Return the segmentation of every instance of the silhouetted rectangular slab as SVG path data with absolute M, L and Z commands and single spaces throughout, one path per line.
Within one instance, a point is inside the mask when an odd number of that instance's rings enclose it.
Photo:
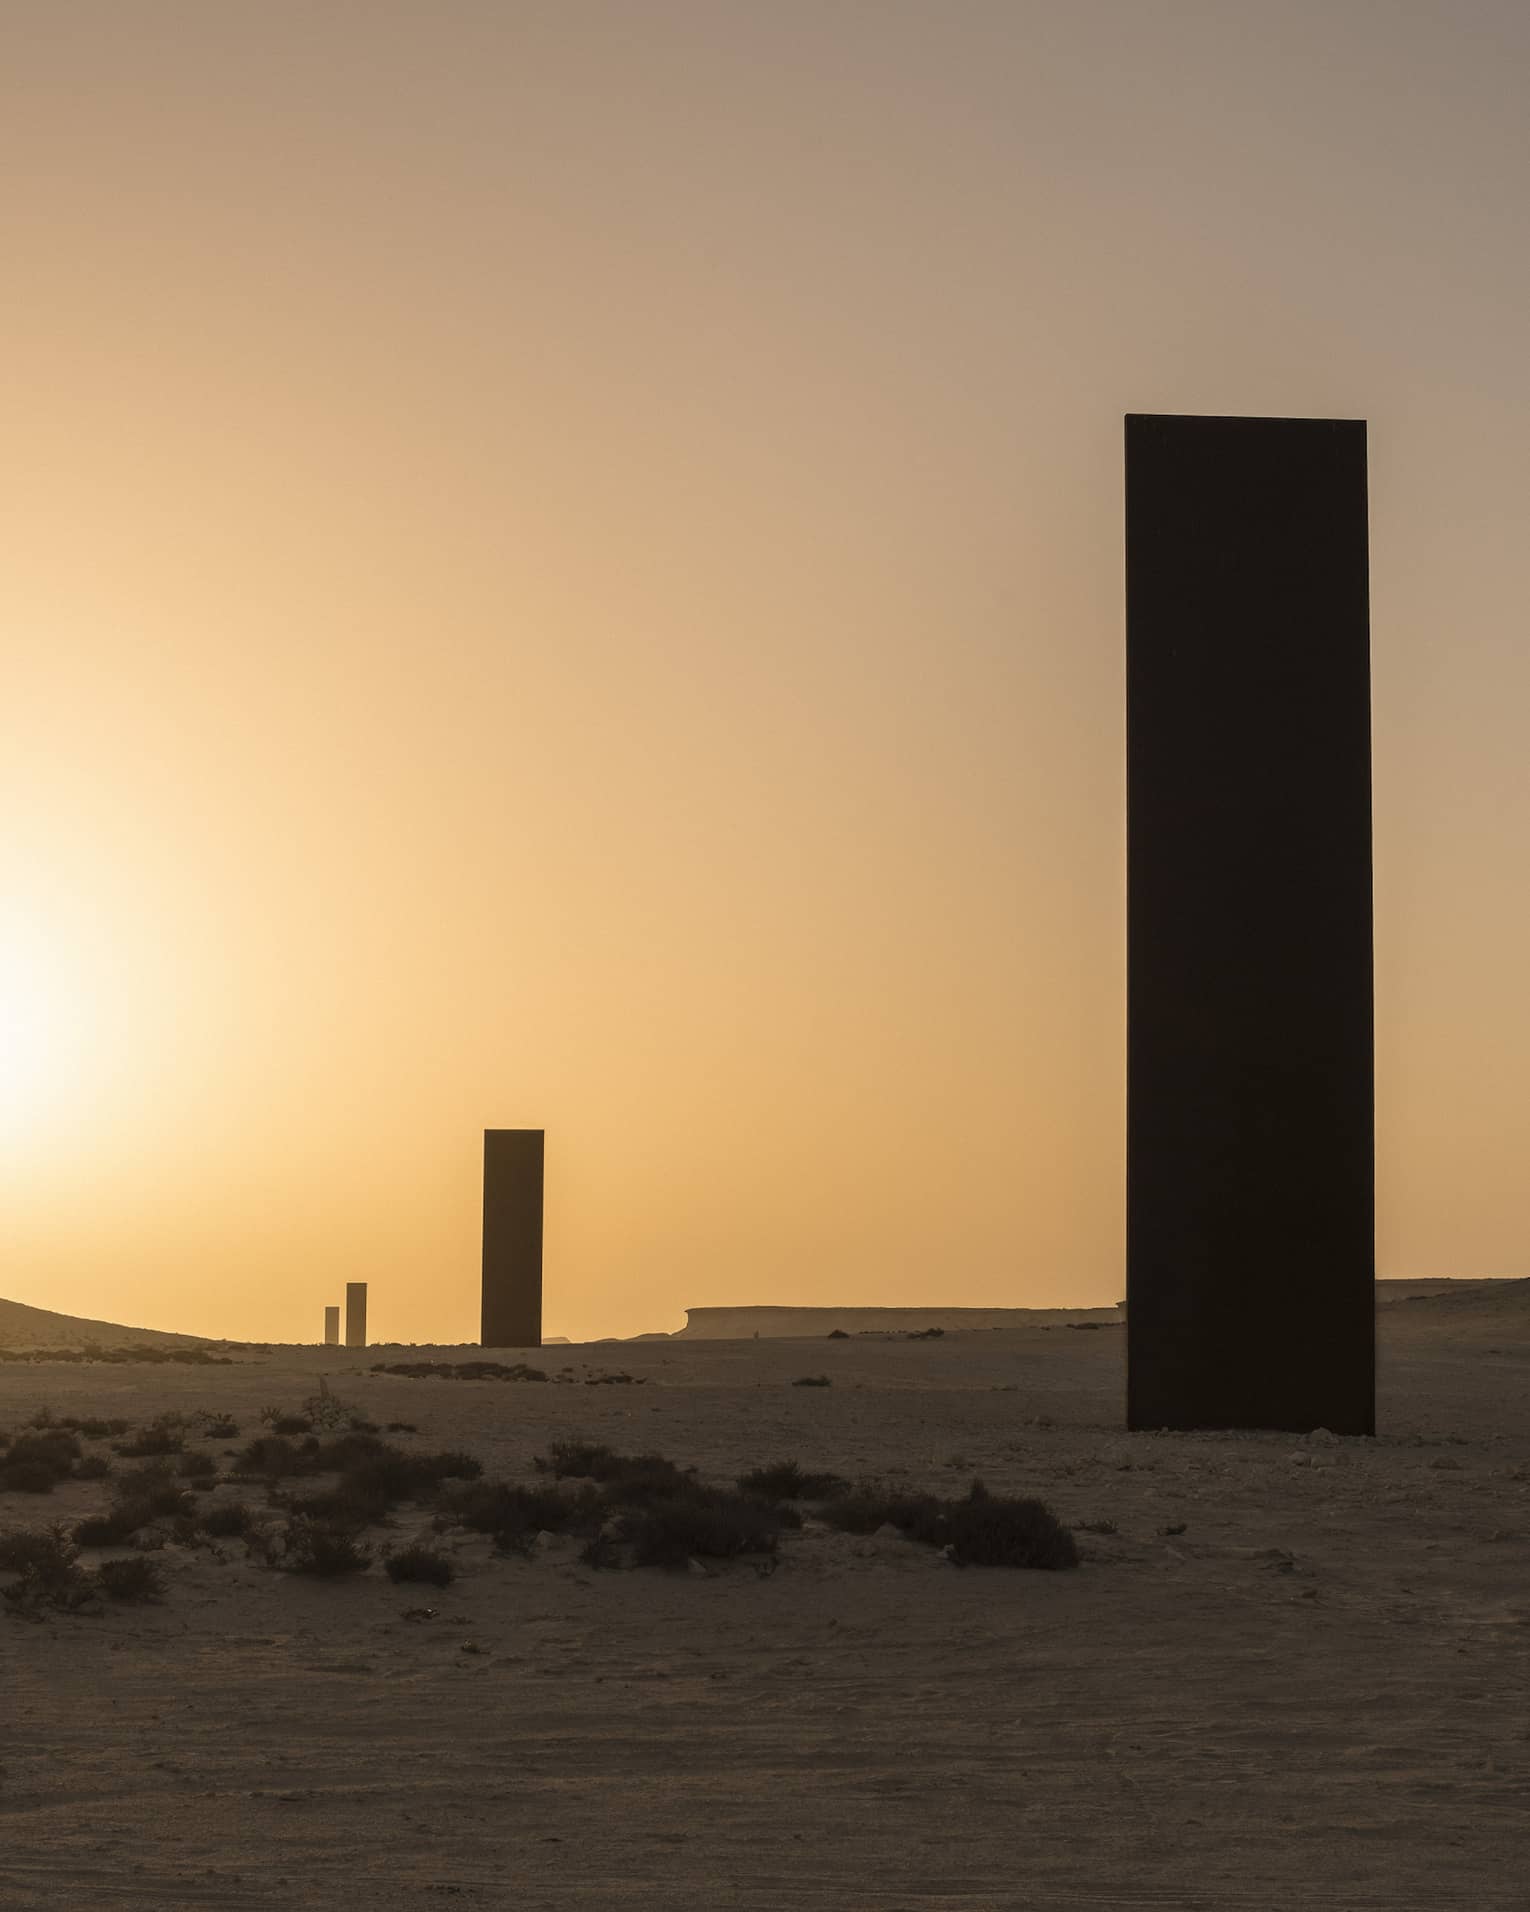
M 481 1343 L 486 1347 L 519 1348 L 541 1346 L 544 1160 L 544 1130 L 519 1129 L 484 1131 L 484 1162 Z
M 354 1281 L 346 1283 L 345 1296 L 345 1346 L 354 1348 L 367 1346 L 367 1282 Z
M 1130 416 L 1126 421 L 1128 832 L 1128 1423 L 1132 1428 L 1255 1427 L 1374 1432 L 1373 976 L 1366 432 L 1362 421 Z
M 338 1306 L 325 1306 L 324 1311 L 324 1344 L 328 1346 L 340 1345 L 340 1310 Z

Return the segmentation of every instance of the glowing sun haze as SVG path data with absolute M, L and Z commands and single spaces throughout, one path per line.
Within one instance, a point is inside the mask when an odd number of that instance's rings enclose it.
M 801 3 L 200 0 L 7 0 L 3 29 L 5 548 L 1 578 L 0 1295 L 70 1312 L 204 1333 L 311 1339 L 347 1277 L 371 1281 L 375 1335 L 424 1341 L 475 1333 L 481 1128 L 548 1128 L 547 1329 L 579 1335 L 676 1326 L 687 1302 L 1110 1303 L 1122 1292 L 1124 860 L 1120 415 L 1129 410 L 1365 415 L 1372 429 L 1381 1271 L 1390 1275 L 1530 1272 L 1522 1190 L 1530 1120 L 1528 719 L 1530 11 L 1512 4 Z

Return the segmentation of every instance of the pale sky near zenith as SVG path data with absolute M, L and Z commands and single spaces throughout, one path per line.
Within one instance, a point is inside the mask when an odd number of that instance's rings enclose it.
M 1530 1149 L 1529 648 L 1530 9 L 1514 2 L 1031 0 L 0 0 L 0 372 L 5 384 L 0 523 L 0 1295 L 70 1312 L 210 1334 L 311 1340 L 346 1278 L 369 1279 L 377 1338 L 450 1340 L 476 1334 L 481 1128 L 548 1129 L 547 1330 L 581 1335 L 676 1327 L 686 1303 L 1111 1303 L 1123 1292 L 1124 896 L 1121 419 L 1126 410 L 1363 416 L 1371 420 L 1380 1271 L 1392 1275 L 1530 1273 L 1523 1179 Z

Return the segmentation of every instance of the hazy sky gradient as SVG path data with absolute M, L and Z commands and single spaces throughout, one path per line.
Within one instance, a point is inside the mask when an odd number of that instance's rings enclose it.
M 670 0 L 1 0 L 0 855 L 0 1295 L 68 1311 L 207 1333 L 313 1339 L 346 1278 L 370 1279 L 375 1336 L 425 1341 L 476 1334 L 481 1128 L 548 1128 L 547 1330 L 580 1335 L 674 1327 L 690 1302 L 1109 1303 L 1123 1292 L 1124 900 L 1121 414 L 1133 410 L 1359 415 L 1371 419 L 1376 812 L 1380 1270 L 1391 1275 L 1530 1273 L 1524 1182 L 1530 1149 L 1529 646 L 1530 9 L 1512 4 Z

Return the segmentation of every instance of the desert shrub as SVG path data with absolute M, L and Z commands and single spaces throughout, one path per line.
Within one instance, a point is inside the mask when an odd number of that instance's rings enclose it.
M 111 1471 L 110 1463 L 103 1455 L 89 1455 L 74 1464 L 71 1477 L 82 1480 L 98 1480 L 108 1477 Z
M 0 1571 L 52 1578 L 64 1573 L 75 1562 L 76 1550 L 66 1530 L 59 1525 L 45 1530 L 26 1530 L 0 1535 Z
M 278 1437 L 300 1437 L 312 1431 L 312 1423 L 306 1418 L 300 1415 L 282 1415 L 271 1423 L 271 1432 Z
M 287 1504 L 293 1514 L 315 1520 L 339 1530 L 354 1532 L 386 1520 L 393 1501 L 376 1483 L 347 1476 L 333 1488 L 292 1498 Z
M 113 1482 L 113 1503 L 106 1512 L 83 1519 L 74 1528 L 74 1539 L 80 1546 L 123 1546 L 156 1520 L 165 1519 L 191 1523 L 181 1530 L 181 1537 L 191 1537 L 195 1529 L 193 1500 L 163 1461 L 120 1473 Z
M 55 1417 L 46 1406 L 34 1416 L 30 1424 L 35 1429 L 51 1428 L 73 1432 L 86 1440 L 100 1440 L 125 1434 L 130 1431 L 131 1423 L 125 1420 L 112 1420 L 93 1418 Z
M 786 1460 L 754 1470 L 738 1479 L 738 1487 L 744 1493 L 771 1500 L 801 1499 L 819 1500 L 848 1491 L 849 1482 L 830 1472 L 804 1472 L 795 1460 Z
M 1057 1570 L 1078 1566 L 1078 1554 L 1074 1537 L 1045 1503 L 1035 1499 L 992 1495 L 975 1479 L 966 1498 L 951 1504 L 948 1516 L 953 1557 L 963 1564 Z
M 347 1483 L 382 1495 L 389 1502 L 421 1498 L 447 1479 L 473 1480 L 482 1474 L 482 1465 L 474 1456 L 456 1450 L 427 1454 L 409 1454 L 368 1434 L 342 1437 L 321 1450 L 321 1464 L 338 1467 Z
M 888 1524 L 915 1538 L 934 1544 L 945 1503 L 933 1495 L 894 1490 L 873 1482 L 862 1482 L 846 1494 L 831 1498 L 820 1511 L 823 1518 L 842 1531 L 864 1536 Z M 938 1544 L 946 1544 L 943 1535 Z
M 1101 1535 L 1116 1535 L 1119 1531 L 1118 1525 L 1114 1520 L 1107 1518 L 1089 1521 L 1076 1522 L 1076 1530 L 1085 1533 Z
M 908 1331 L 906 1338 L 913 1340 L 931 1340 L 944 1337 L 945 1331 L 943 1327 L 933 1326 L 921 1331 Z
M 824 1375 L 799 1377 L 790 1384 L 796 1387 L 828 1387 L 832 1385 L 830 1377 Z
M 235 1458 L 234 1473 L 273 1479 L 294 1477 L 315 1471 L 316 1442 L 312 1449 L 299 1448 L 289 1438 L 275 1434 L 258 1437 L 248 1444 Z
M 419 1430 L 414 1424 L 398 1421 L 387 1423 L 386 1432 L 395 1433 L 418 1434 Z
M 50 1493 L 61 1477 L 43 1461 L 7 1462 L 0 1470 L 0 1492 L 18 1492 L 40 1494 Z
M 581 1549 L 579 1557 L 582 1564 L 598 1570 L 622 1567 L 626 1562 L 625 1551 L 615 1535 L 602 1530 L 591 1537 Z
M 454 1580 L 456 1572 L 453 1562 L 446 1556 L 417 1543 L 389 1556 L 384 1562 L 385 1571 L 392 1582 L 423 1582 L 445 1588 Z
M 96 1583 L 109 1599 L 124 1603 L 142 1603 L 157 1602 L 163 1597 L 164 1583 L 160 1567 L 148 1558 L 140 1556 L 134 1558 L 103 1563 L 95 1572 Z
M 459 1363 L 425 1362 L 374 1364 L 371 1371 L 375 1373 L 394 1374 L 412 1378 L 433 1378 L 453 1380 L 484 1380 L 495 1379 L 511 1381 L 547 1382 L 546 1372 L 523 1363 L 507 1364 L 490 1361 L 471 1361 Z
M 683 1493 L 649 1501 L 620 1515 L 616 1537 L 632 1547 L 636 1565 L 683 1566 L 691 1559 L 727 1558 L 750 1553 L 774 1553 L 781 1528 L 796 1523 L 795 1516 L 756 1498 L 720 1489 L 709 1489 L 691 1483 Z
M 252 1517 L 249 1507 L 241 1501 L 217 1502 L 204 1509 L 200 1516 L 200 1524 L 204 1533 L 213 1538 L 234 1538 L 246 1534 L 252 1526 Z
M 592 1531 L 600 1526 L 604 1511 L 600 1497 L 589 1485 L 577 1489 L 524 1486 L 498 1481 L 475 1481 L 444 1490 L 436 1520 L 438 1529 L 457 1525 L 493 1536 L 496 1546 L 505 1549 L 526 1546 L 540 1530 L 555 1533 Z
M 114 1452 L 127 1457 L 156 1457 L 179 1453 L 184 1448 L 185 1428 L 179 1415 L 167 1415 L 160 1417 L 114 1445 Z
M 360 1544 L 353 1533 L 338 1531 L 300 1516 L 289 1522 L 286 1532 L 286 1549 L 282 1564 L 287 1572 L 321 1577 L 338 1577 L 364 1571 L 371 1562 L 371 1550 Z
M 43 1532 L 29 1531 L 0 1536 L 0 1570 L 20 1576 L 4 1589 L 4 1598 L 14 1607 L 29 1609 L 47 1605 L 71 1610 L 91 1599 L 94 1590 L 88 1578 L 78 1566 L 76 1546 L 65 1528 L 57 1525 Z
M 168 1465 L 162 1462 L 129 1470 L 117 1476 L 113 1486 L 114 1500 L 121 1505 L 137 1505 L 147 1509 L 150 1517 L 174 1515 L 185 1511 L 191 1503 L 189 1493 L 178 1481 Z
M 80 1547 L 101 1547 L 125 1544 L 147 1519 L 128 1524 L 128 1510 L 118 1508 L 99 1515 L 88 1516 L 79 1521 L 73 1529 L 73 1540 Z
M 204 1412 L 197 1417 L 198 1431 L 202 1438 L 210 1440 L 229 1440 L 239 1438 L 241 1430 L 239 1426 L 229 1415 Z
M 447 1479 L 473 1480 L 482 1476 L 482 1464 L 476 1457 L 461 1450 L 447 1450 L 418 1456 L 401 1456 L 409 1465 L 416 1478 L 431 1485 Z
M 48 1427 L 19 1433 L 13 1436 L 0 1466 L 0 1487 L 26 1492 L 47 1492 L 59 1481 L 67 1478 L 82 1455 L 79 1438 L 72 1430 Z
M 293 1503 L 295 1511 L 353 1529 L 381 1521 L 397 1502 L 426 1498 L 448 1479 L 471 1480 L 481 1474 L 481 1464 L 475 1457 L 457 1450 L 431 1454 L 408 1454 L 370 1434 L 351 1433 L 321 1444 L 313 1457 L 316 1471 L 337 1471 L 341 1477 L 336 1486 Z
M 538 1471 L 548 1472 L 560 1477 L 571 1476 L 598 1479 L 603 1477 L 603 1471 L 618 1460 L 615 1451 L 607 1445 L 575 1440 L 553 1442 L 546 1454 L 535 1457 L 534 1465 Z
M 187 1451 L 177 1457 L 176 1471 L 180 1476 L 196 1481 L 205 1483 L 215 1478 L 218 1470 L 215 1457 L 205 1452 Z
M 353 1426 L 359 1417 L 353 1405 L 330 1394 L 325 1387 L 320 1392 L 305 1398 L 301 1405 L 301 1412 L 310 1426 L 325 1431 L 332 1431 Z M 275 1431 L 282 1432 L 279 1426 Z
M 1075 1539 L 1045 1504 L 1037 1500 L 994 1496 L 976 1479 L 965 1499 L 951 1500 L 927 1494 L 897 1494 L 868 1484 L 825 1504 L 823 1517 L 846 1532 L 867 1533 L 889 1523 L 920 1544 L 950 1548 L 952 1557 L 962 1564 L 1059 1569 L 1079 1564 Z
M 319 1471 L 343 1471 L 381 1454 L 400 1452 L 370 1433 L 352 1431 L 334 1435 L 328 1439 L 318 1442 L 313 1451 L 313 1462 Z
M 536 1468 L 561 1478 L 574 1477 L 594 1480 L 602 1487 L 607 1504 L 626 1504 L 673 1495 L 683 1490 L 692 1481 L 694 1473 L 655 1453 L 624 1457 L 605 1445 L 575 1441 L 554 1443 L 543 1457 L 536 1458 Z

